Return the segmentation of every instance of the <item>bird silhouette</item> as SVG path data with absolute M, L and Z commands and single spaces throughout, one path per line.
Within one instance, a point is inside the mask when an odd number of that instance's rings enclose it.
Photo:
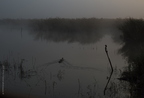
M 62 63 L 64 60 L 62 57 L 59 61 L 59 63 Z

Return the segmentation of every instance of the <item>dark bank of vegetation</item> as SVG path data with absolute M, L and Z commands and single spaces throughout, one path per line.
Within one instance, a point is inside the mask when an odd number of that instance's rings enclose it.
M 96 30 L 97 28 L 98 23 L 99 19 L 93 18 L 85 19 L 87 18 L 78 19 L 74 19 L 58 18 L 51 18 L 47 19 L 35 19 L 30 21 L 32 21 L 32 25 L 33 29 L 37 31 L 37 30 L 40 31 L 45 31 L 43 32 L 48 31 L 53 32 L 57 31 L 62 32 L 83 32 L 81 31 L 90 32 Z
M 119 28 L 122 32 L 123 35 L 121 37 L 122 43 L 123 41 L 123 47 L 118 51 L 127 59 L 128 63 L 128 66 L 121 75 L 120 80 L 123 80 L 128 82 L 130 87 L 129 90 L 130 90 L 131 98 L 143 98 L 144 96 L 144 63 L 144 20 L 140 19 L 133 19 L 131 18 L 126 20 Z
M 88 31 L 88 32 L 93 30 L 96 29 L 97 25 L 96 27 L 97 22 L 101 19 L 91 18 L 81 18 L 75 19 L 59 18 L 50 18 L 46 19 L 1 19 L 0 21 L 0 25 L 5 25 L 18 26 L 23 25 L 21 26 L 25 25 L 26 27 L 26 25 L 31 27 L 32 29 L 38 31 L 36 30 L 41 31 L 52 31 L 67 32 L 73 32 L 84 31 Z
M 99 26 L 104 25 L 111 23 L 113 24 L 116 20 L 118 24 L 120 22 L 126 19 L 107 19 L 91 18 L 71 18 L 73 19 L 67 18 L 47 18 L 45 19 L 0 19 L 0 25 L 13 26 L 25 26 L 30 27 L 33 29 L 31 30 L 40 31 L 49 31 L 53 32 L 57 31 L 62 32 L 89 32 L 97 30 Z M 115 23 L 114 25 L 116 25 Z

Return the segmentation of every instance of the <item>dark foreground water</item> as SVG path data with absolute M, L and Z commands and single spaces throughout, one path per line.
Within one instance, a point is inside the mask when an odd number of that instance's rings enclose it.
M 4 91 L 5 94 L 16 94 L 24 96 L 28 98 L 34 97 L 35 98 L 112 98 L 111 96 L 115 96 L 114 98 L 123 98 L 127 97 L 130 93 L 118 89 L 119 82 L 118 78 L 121 71 L 127 64 L 125 59 L 119 54 L 118 55 L 118 51 L 122 46 L 117 43 L 118 37 L 121 33 L 114 28 L 110 27 L 102 27 L 97 30 L 90 33 L 80 32 L 75 32 L 74 34 L 55 31 L 56 32 L 46 32 L 32 31 L 24 27 L 2 27 L 1 25 L 0 32 L 0 60 L 2 65 L 5 61 L 6 68 L 4 76 Z M 107 45 L 108 52 L 114 68 L 114 73 L 107 88 L 105 96 L 104 94 L 104 89 L 110 75 L 111 69 L 105 50 L 105 45 Z M 1 75 L 0 81 L 2 84 L 2 70 L 0 71 Z M 1 88 L 3 87 L 1 84 L 0 87 Z M 2 93 L 2 88 L 0 91 Z

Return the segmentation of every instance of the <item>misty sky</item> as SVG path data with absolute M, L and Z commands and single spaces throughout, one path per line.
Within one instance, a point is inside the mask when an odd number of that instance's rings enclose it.
M 88 18 L 92 17 L 101 18 L 125 18 L 129 17 L 138 18 L 144 18 L 144 0 L 0 0 L 0 19 L 7 18 L 51 18 L 59 17 L 62 18 L 84 18 L 82 17 Z

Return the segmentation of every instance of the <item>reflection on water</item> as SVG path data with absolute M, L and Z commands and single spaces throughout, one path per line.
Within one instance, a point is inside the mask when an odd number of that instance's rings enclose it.
M 119 55 L 117 53 L 118 49 L 122 46 L 114 42 L 120 42 L 118 38 L 121 34 L 118 30 L 114 24 L 118 22 L 113 20 L 81 19 L 75 20 L 62 19 L 46 20 L 29 20 L 30 26 L 34 26 L 28 29 L 23 25 L 13 26 L 8 29 L 0 28 L 0 42 L 1 46 L 0 57 L 1 64 L 0 65 L 4 64 L 7 68 L 5 71 L 5 93 L 7 94 L 11 92 L 15 94 L 19 93 L 28 97 L 32 96 L 36 96 L 39 98 L 43 97 L 44 98 L 50 97 L 51 98 L 73 98 L 77 97 L 88 98 L 102 98 L 111 96 L 110 93 L 114 96 L 120 97 L 125 94 L 122 91 L 118 92 L 119 88 L 115 86 L 120 82 L 115 78 L 119 78 L 118 74 L 113 75 L 111 80 L 106 91 L 106 96 L 103 95 L 103 91 L 109 77 L 109 70 L 110 66 L 105 53 L 105 44 L 109 45 L 108 46 L 109 55 L 113 64 L 114 68 L 121 69 L 125 64 L 125 60 Z M 40 40 L 33 40 L 35 39 L 42 39 Z M 119 73 L 119 71 L 116 72 Z M 117 90 L 117 96 L 116 93 Z
M 32 34 L 35 35 L 35 39 L 42 39 L 50 41 L 59 42 L 65 42 L 65 41 L 69 43 L 78 42 L 82 44 L 90 43 L 94 43 L 100 40 L 101 37 L 102 39 L 103 34 L 98 32 L 97 33 L 98 28 L 97 26 L 99 22 L 97 21 L 99 20 L 95 19 L 91 18 L 93 19 L 58 19 L 42 20 L 35 20 L 33 25 L 32 23 Z
M 38 20 L 32 20 L 35 22 L 30 26 L 32 26 L 31 31 L 32 34 L 35 35 L 35 39 L 48 40 L 48 41 L 59 42 L 65 42 L 72 43 L 77 42 L 81 44 L 90 44 L 98 42 L 105 34 L 113 34 L 114 39 L 118 41 L 119 39 L 119 37 L 116 37 L 120 34 L 117 29 L 116 31 L 116 26 L 117 26 L 119 22 L 118 22 L 115 20 L 107 19 L 103 20 L 92 18 L 88 19 L 56 19 Z M 106 30 L 108 29 L 109 31 Z M 111 31 L 110 33 L 108 32 Z M 117 25 L 116 24 L 117 22 Z M 115 33 L 116 32 L 118 33 Z

